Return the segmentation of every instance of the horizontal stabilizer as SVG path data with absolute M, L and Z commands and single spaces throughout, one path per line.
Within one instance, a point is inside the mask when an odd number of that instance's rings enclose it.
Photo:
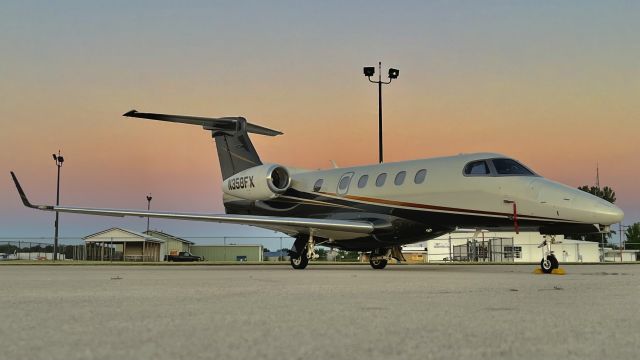
M 246 122 L 246 119 L 242 117 L 230 117 L 212 118 L 177 115 L 138 112 L 137 110 L 132 110 L 122 115 L 129 117 L 133 117 L 163 121 L 199 125 L 208 130 L 216 130 L 234 132 L 239 130 L 241 126 L 245 126 L 247 132 L 263 135 L 272 136 L 282 135 L 284 133 L 274 130 Z

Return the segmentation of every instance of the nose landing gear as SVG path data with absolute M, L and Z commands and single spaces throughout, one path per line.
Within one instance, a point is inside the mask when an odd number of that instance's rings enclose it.
M 555 256 L 551 250 L 551 244 L 555 242 L 555 236 L 551 236 L 549 240 L 547 240 L 547 236 L 545 236 L 543 242 L 537 247 L 542 249 L 542 254 L 543 256 L 540 265 L 542 272 L 548 274 L 552 273 L 554 270 L 559 268 L 559 263 Z
M 548 255 L 546 259 L 542 259 L 541 262 L 541 268 L 544 273 L 552 273 L 553 270 L 559 268 L 559 264 L 558 261 L 553 254 L 549 255 Z

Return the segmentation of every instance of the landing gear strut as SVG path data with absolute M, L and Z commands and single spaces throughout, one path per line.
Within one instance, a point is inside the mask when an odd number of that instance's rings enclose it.
M 555 243 L 555 236 L 551 236 L 551 237 L 548 241 L 545 235 L 543 242 L 537 247 L 542 248 L 542 259 L 540 263 L 541 270 L 545 273 L 549 274 L 555 269 L 559 269 L 559 263 L 552 251 L 550 247 L 552 243 Z

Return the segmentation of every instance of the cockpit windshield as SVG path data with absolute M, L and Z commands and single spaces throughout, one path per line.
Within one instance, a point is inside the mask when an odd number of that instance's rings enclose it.
M 502 158 L 497 159 L 493 159 L 491 160 L 496 171 L 498 175 L 535 176 L 535 174 L 524 166 L 516 161 L 512 159 Z
M 491 159 L 478 160 L 472 161 L 466 164 L 463 170 L 464 177 L 478 177 L 513 176 L 538 176 L 537 174 L 515 160 L 507 158 L 489 158 Z

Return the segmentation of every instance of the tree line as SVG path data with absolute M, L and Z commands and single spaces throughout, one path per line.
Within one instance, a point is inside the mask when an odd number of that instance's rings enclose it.
M 598 186 L 591 186 L 586 185 L 578 187 L 578 189 L 599 197 L 611 203 L 615 203 L 616 199 L 616 193 L 611 187 L 605 186 L 601 188 Z M 640 250 L 640 222 L 637 222 L 627 227 L 624 234 L 626 236 L 625 249 L 631 249 Z M 600 242 L 602 238 L 602 234 L 572 234 L 570 238 L 583 238 L 587 241 Z M 608 239 L 607 240 L 611 239 L 612 235 L 617 233 L 613 230 L 604 236 Z

